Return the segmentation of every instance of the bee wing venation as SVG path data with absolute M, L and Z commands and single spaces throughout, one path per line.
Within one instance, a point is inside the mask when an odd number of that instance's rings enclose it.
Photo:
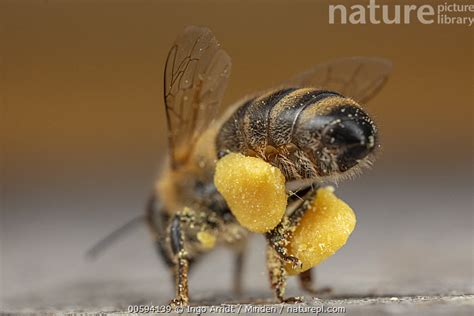
M 284 84 L 298 86 L 309 86 L 326 89 L 340 93 L 346 97 L 350 97 L 361 103 L 365 103 L 378 93 L 387 80 L 392 68 L 392 63 L 388 60 L 382 58 L 360 57 L 352 57 L 339 59 L 320 64 L 306 71 L 299 74 Z
M 199 136 L 210 124 L 215 117 L 218 107 L 221 103 L 231 70 L 231 60 L 228 54 L 222 49 L 213 34 L 208 28 L 202 27 L 190 26 L 178 37 L 170 50 L 165 64 L 164 83 L 164 96 L 168 130 L 168 135 L 171 163 L 172 167 L 176 168 L 185 163 L 189 157 Z

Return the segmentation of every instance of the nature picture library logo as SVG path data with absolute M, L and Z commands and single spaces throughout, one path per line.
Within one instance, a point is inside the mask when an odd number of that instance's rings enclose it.
M 408 24 L 416 22 L 423 24 L 458 25 L 472 26 L 474 22 L 474 4 L 462 4 L 445 2 L 441 4 L 432 5 L 428 4 L 400 4 L 388 3 L 380 4 L 375 0 L 371 0 L 358 4 L 349 5 L 347 4 L 333 4 L 329 5 L 329 24 Z

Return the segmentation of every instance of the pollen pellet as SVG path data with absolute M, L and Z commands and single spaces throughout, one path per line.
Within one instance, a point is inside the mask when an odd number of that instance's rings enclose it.
M 335 196 L 333 192 L 333 187 L 319 189 L 315 199 L 310 207 L 307 211 L 296 229 L 288 246 L 288 250 L 289 254 L 298 258 L 303 264 L 301 270 L 295 270 L 289 264 L 286 267 L 287 272 L 292 275 L 297 274 L 317 265 L 332 255 L 344 245 L 355 227 L 356 219 L 354 212 L 347 204 Z
M 274 167 L 261 159 L 253 157 L 248 157 L 241 154 L 231 153 L 222 158 L 217 162 L 214 180 L 217 189 L 222 195 L 226 201 L 231 211 L 241 225 L 250 231 L 260 233 L 266 232 L 274 228 L 280 221 L 285 212 L 287 204 L 287 196 L 285 188 L 285 178 L 279 169 Z

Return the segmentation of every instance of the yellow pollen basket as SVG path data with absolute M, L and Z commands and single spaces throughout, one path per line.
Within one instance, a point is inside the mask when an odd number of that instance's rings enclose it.
M 318 189 L 316 197 L 309 209 L 307 210 L 289 242 L 288 249 L 289 254 L 298 258 L 303 264 L 301 269 L 294 269 L 291 265 L 287 264 L 286 269 L 290 275 L 294 275 L 309 269 L 317 265 L 324 260 L 331 256 L 346 243 L 356 224 L 356 218 L 352 209 L 343 201 L 335 196 L 332 187 Z
M 268 232 L 280 223 L 285 213 L 287 205 L 287 196 L 285 188 L 285 178 L 279 169 L 258 158 L 245 156 L 241 154 L 230 153 L 217 162 L 214 180 L 217 189 L 225 199 L 231 211 L 241 225 L 250 231 L 258 233 Z M 352 209 L 334 194 L 334 188 L 330 187 L 317 189 L 316 196 L 296 228 L 287 246 L 288 254 L 297 258 L 302 262 L 302 267 L 298 269 L 293 268 L 291 264 L 286 264 L 285 268 L 289 275 L 295 275 L 313 267 L 334 254 L 346 243 L 356 224 L 356 218 Z
M 264 233 L 269 231 L 279 224 L 285 212 L 287 204 L 287 196 L 285 186 L 285 178 L 279 169 L 259 158 L 246 156 L 236 153 L 231 153 L 217 161 L 214 182 L 217 189 L 222 195 L 226 201 L 231 211 L 241 225 L 250 231 L 258 233 Z

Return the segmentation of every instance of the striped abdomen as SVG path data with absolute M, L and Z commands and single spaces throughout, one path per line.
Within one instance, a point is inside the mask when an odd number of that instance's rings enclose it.
M 344 171 L 350 168 L 352 163 L 344 153 L 350 153 L 360 159 L 362 154 L 367 155 L 374 145 L 375 139 L 375 127 L 370 119 L 355 101 L 333 92 L 308 88 L 287 88 L 269 92 L 262 96 L 251 99 L 242 104 L 221 127 L 216 140 L 217 150 L 220 156 L 230 152 L 239 152 L 245 155 L 260 157 L 280 169 L 288 180 L 317 178 L 328 175 L 335 171 Z M 353 149 L 359 145 L 363 145 L 367 150 L 363 152 L 359 149 L 355 153 Z

